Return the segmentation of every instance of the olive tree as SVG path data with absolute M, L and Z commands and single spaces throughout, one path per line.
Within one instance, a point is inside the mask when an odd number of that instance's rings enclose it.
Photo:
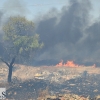
M 4 34 L 4 39 L 5 55 L 2 57 L 0 57 L 1 61 L 5 63 L 8 67 L 9 70 L 8 75 L 8 82 L 11 82 L 12 74 L 12 70 L 15 63 L 16 57 L 17 59 L 21 59 L 21 57 L 22 57 L 26 59 L 30 59 L 29 58 L 34 55 L 32 55 L 35 50 L 39 48 L 42 48 L 43 44 L 44 43 L 40 43 L 39 39 L 39 35 L 34 33 L 34 24 L 33 22 L 28 20 L 24 17 L 16 16 L 18 17 L 10 17 L 8 21 L 4 24 L 3 28 Z

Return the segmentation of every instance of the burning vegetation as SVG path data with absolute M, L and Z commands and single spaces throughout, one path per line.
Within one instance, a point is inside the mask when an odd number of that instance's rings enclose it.
M 73 63 L 75 62 L 70 60 L 65 63 L 64 64 L 62 59 L 56 66 L 59 67 L 65 66 L 66 67 L 78 67 L 80 65 Z
M 79 65 L 74 63 L 74 61 L 70 60 L 66 61 L 66 63 L 62 62 L 64 61 L 62 59 L 57 65 L 56 63 L 56 67 L 84 67 L 86 65 Z M 94 64 L 90 67 L 95 68 L 97 67 L 96 64 Z

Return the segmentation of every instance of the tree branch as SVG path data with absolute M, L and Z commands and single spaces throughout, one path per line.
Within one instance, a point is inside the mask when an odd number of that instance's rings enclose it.
M 3 62 L 9 67 L 10 66 L 6 61 L 1 58 L 0 58 L 2 62 Z
M 15 61 L 16 57 L 16 55 L 12 60 L 10 64 L 11 67 Z

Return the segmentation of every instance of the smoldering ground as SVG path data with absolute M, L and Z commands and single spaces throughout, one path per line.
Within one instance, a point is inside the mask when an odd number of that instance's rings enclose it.
M 64 60 L 64 61 L 68 60 L 72 60 L 79 64 L 87 64 L 91 65 L 95 63 L 98 64 L 99 64 L 100 60 L 99 54 L 100 50 L 100 32 L 100 21 L 98 18 L 96 22 L 91 23 L 92 15 L 91 17 L 90 13 L 92 9 L 92 5 L 90 0 L 69 0 L 69 4 L 67 7 L 66 5 L 62 7 L 61 11 L 60 11 L 55 8 L 51 9 L 47 14 L 37 17 L 39 18 L 34 18 L 38 21 L 34 21 L 36 26 L 35 32 L 39 34 L 40 36 L 40 41 L 44 42 L 44 46 L 37 55 L 34 59 L 33 64 L 50 64 L 50 65 L 58 63 L 60 60 Z M 11 9 L 17 4 L 17 6 L 21 6 L 22 2 L 19 1 L 16 3 L 12 0 L 13 2 L 10 4 L 12 8 L 9 8 L 7 11 L 7 5 L 6 8 L 6 12 L 4 15 L 8 14 L 8 15 L 12 16 L 15 15 L 19 15 L 21 16 L 28 14 L 28 8 L 24 6 L 24 8 L 21 8 L 21 10 L 18 8 Z M 21 12 L 25 13 L 22 15 Z

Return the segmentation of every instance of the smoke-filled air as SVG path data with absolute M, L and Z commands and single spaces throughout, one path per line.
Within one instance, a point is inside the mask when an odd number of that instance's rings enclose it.
M 33 19 L 32 21 L 34 22 L 35 26 L 34 32 L 38 34 L 39 34 L 40 43 L 41 42 L 45 43 L 44 44 L 43 48 L 40 50 L 38 52 L 31 63 L 37 65 L 55 65 L 61 61 L 65 62 L 69 60 L 73 61 L 77 64 L 91 65 L 96 64 L 99 66 L 100 64 L 100 55 L 99 57 L 100 51 L 100 18 L 93 20 L 91 13 L 92 9 L 92 5 L 90 0 L 69 0 L 69 4 L 67 4 L 61 8 L 61 10 L 56 9 L 55 7 L 49 10 L 48 12 L 41 16 L 41 14 L 36 16 L 38 16 L 38 17 Z M 2 55 L 3 49 L 2 38 L 1 38 L 3 35 L 2 25 L 8 21 L 9 17 L 14 16 L 22 16 L 27 18 L 26 15 L 27 14 L 31 12 L 29 10 L 26 5 L 26 7 L 21 7 L 20 11 L 19 8 L 13 8 L 16 6 L 22 6 L 23 4 L 22 2 L 17 0 L 16 3 L 12 0 L 8 1 L 4 6 L 5 8 L 3 12 L 1 9 L 0 16 L 0 55 Z M 10 4 L 10 5 L 8 4 L 9 2 Z

